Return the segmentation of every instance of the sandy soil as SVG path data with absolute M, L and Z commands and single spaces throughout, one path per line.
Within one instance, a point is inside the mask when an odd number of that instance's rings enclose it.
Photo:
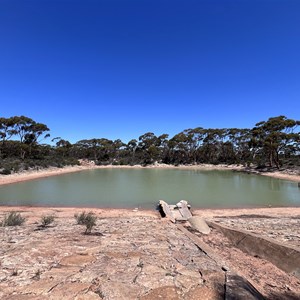
M 300 183 L 300 175 L 298 174 L 290 174 L 283 172 L 278 171 L 274 172 L 268 172 L 261 174 L 264 176 L 268 176 L 276 178 L 283 179 L 291 181 L 295 181 Z
M 63 174 L 77 172 L 94 168 L 95 167 L 89 166 L 66 166 L 68 167 L 60 168 L 53 168 L 55 167 L 45 169 L 37 170 L 24 171 L 24 172 L 9 174 L 11 175 L 0 175 L 0 185 L 10 184 L 19 182 L 32 180 L 46 177 L 55 176 Z
M 26 171 L 9 175 L 0 175 L 0 185 L 10 184 L 25 181 L 37 179 L 45 177 L 55 176 L 68 173 L 77 172 L 85 170 L 94 169 L 122 168 L 154 168 L 185 169 L 208 170 L 228 170 L 246 172 L 250 172 L 239 165 L 211 165 L 207 164 L 188 166 L 173 166 L 162 164 L 156 164 L 145 167 L 139 165 L 133 166 L 115 166 L 111 165 L 107 166 L 85 165 L 79 166 L 69 166 L 62 168 L 51 168 L 39 170 Z M 275 172 L 268 172 L 262 173 L 254 172 L 254 174 L 273 177 L 293 181 L 300 182 L 300 174 L 286 171 L 283 172 L 277 171 Z

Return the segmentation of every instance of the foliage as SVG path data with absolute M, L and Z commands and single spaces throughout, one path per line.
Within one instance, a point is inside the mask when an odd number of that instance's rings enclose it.
M 41 219 L 41 226 L 44 227 L 48 226 L 49 225 L 54 222 L 55 217 L 53 215 L 50 215 L 46 216 L 42 216 Z
M 91 212 L 85 213 L 87 212 L 83 212 L 78 215 L 79 214 L 75 214 L 74 216 L 77 222 L 77 224 L 81 225 L 85 225 L 86 227 L 85 235 L 86 234 L 90 234 L 92 229 L 96 224 L 97 217 Z
M 11 170 L 9 169 L 4 169 L 0 171 L 0 174 L 3 175 L 10 175 L 11 174 Z
M 281 167 L 280 154 L 288 152 L 296 153 L 295 152 L 299 151 L 299 132 L 295 134 L 294 130 L 300 125 L 300 121 L 296 121 L 291 119 L 288 119 L 284 116 L 280 116 L 276 117 L 270 118 L 266 121 L 263 121 L 256 124 L 256 125 L 252 130 L 252 137 L 251 144 L 256 150 L 259 155 L 266 158 L 268 161 L 271 168 L 274 163 L 277 168 Z
M 25 221 L 26 220 L 24 216 L 23 218 L 20 213 L 14 212 L 10 212 L 9 214 L 5 216 L 3 221 L 1 222 L 1 226 L 5 227 L 8 226 L 21 226 Z
M 79 214 L 74 214 L 74 218 L 75 218 L 78 225 L 84 225 L 85 220 L 87 215 L 87 214 L 85 211 Z
M 300 164 L 300 135 L 299 131 L 300 121 L 289 119 L 284 116 L 273 117 L 258 123 L 252 128 L 205 128 L 199 127 L 186 129 L 170 138 L 168 134 L 162 134 L 158 136 L 151 132 L 147 132 L 136 139 L 132 139 L 126 144 L 119 139 L 113 140 L 102 138 L 83 139 L 73 144 L 59 136 L 52 139 L 54 146 L 40 143 L 49 136 L 49 128 L 44 124 L 35 121 L 25 116 L 15 116 L 8 118 L 0 118 L 0 173 L 5 174 L 25 170 L 79 164 L 78 159 L 91 160 L 97 165 L 133 165 L 137 164 L 146 165 L 160 163 L 177 165 L 182 164 L 199 164 L 203 163 L 218 164 L 236 164 L 266 166 L 279 168 L 284 165 L 292 166 Z

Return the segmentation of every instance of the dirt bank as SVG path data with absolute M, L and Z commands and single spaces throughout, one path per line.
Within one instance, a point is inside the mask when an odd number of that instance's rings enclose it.
M 37 170 L 26 171 L 18 173 L 7 175 L 0 175 L 0 185 L 10 184 L 25 181 L 37 179 L 47 177 L 54 176 L 87 170 L 96 169 L 107 169 L 112 168 L 116 169 L 121 168 L 151 168 L 171 169 L 212 170 L 225 170 L 238 171 L 267 176 L 293 181 L 300 182 L 300 176 L 298 172 L 291 171 L 287 170 L 283 171 L 269 172 L 260 173 L 252 170 L 246 169 L 239 165 L 211 165 L 207 164 L 188 166 L 176 166 L 161 164 L 157 164 L 144 167 L 139 165 L 133 166 L 115 166 L 111 165 L 105 166 L 88 165 L 76 166 L 69 166 L 62 168 L 52 168 Z

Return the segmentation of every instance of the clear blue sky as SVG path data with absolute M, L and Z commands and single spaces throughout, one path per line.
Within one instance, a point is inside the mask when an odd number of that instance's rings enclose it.
M 84 138 L 103 137 L 127 141 L 149 131 L 159 134 L 168 132 L 171 136 L 187 128 L 200 127 L 252 127 L 256 122 L 282 114 L 294 119 L 300 119 L 300 1 L 243 0 L 237 1 L 165 0 L 81 0 L 0 0 L 0 116 L 25 115 L 50 126 L 52 137 L 60 136 L 73 142 Z

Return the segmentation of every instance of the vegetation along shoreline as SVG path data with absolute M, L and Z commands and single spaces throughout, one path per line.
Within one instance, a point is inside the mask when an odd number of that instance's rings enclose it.
M 81 165 L 83 161 L 93 162 L 85 166 L 133 166 L 140 165 L 144 166 L 155 165 L 188 166 L 208 164 L 217 165 L 241 165 L 260 172 L 289 169 L 297 175 L 300 175 L 300 121 L 291 119 L 284 116 L 271 117 L 267 120 L 256 123 L 253 128 L 205 128 L 199 127 L 186 129 L 170 138 L 168 133 L 157 135 L 151 132 L 144 133 L 136 139 L 132 139 L 126 143 L 119 139 L 113 140 L 106 138 L 83 139 L 73 143 L 60 137 L 50 137 L 50 130 L 46 124 L 40 123 L 26 116 L 14 116 L 10 118 L 0 117 L 0 174 L 7 175 L 21 171 L 41 169 L 52 167 L 60 168 L 71 165 Z

